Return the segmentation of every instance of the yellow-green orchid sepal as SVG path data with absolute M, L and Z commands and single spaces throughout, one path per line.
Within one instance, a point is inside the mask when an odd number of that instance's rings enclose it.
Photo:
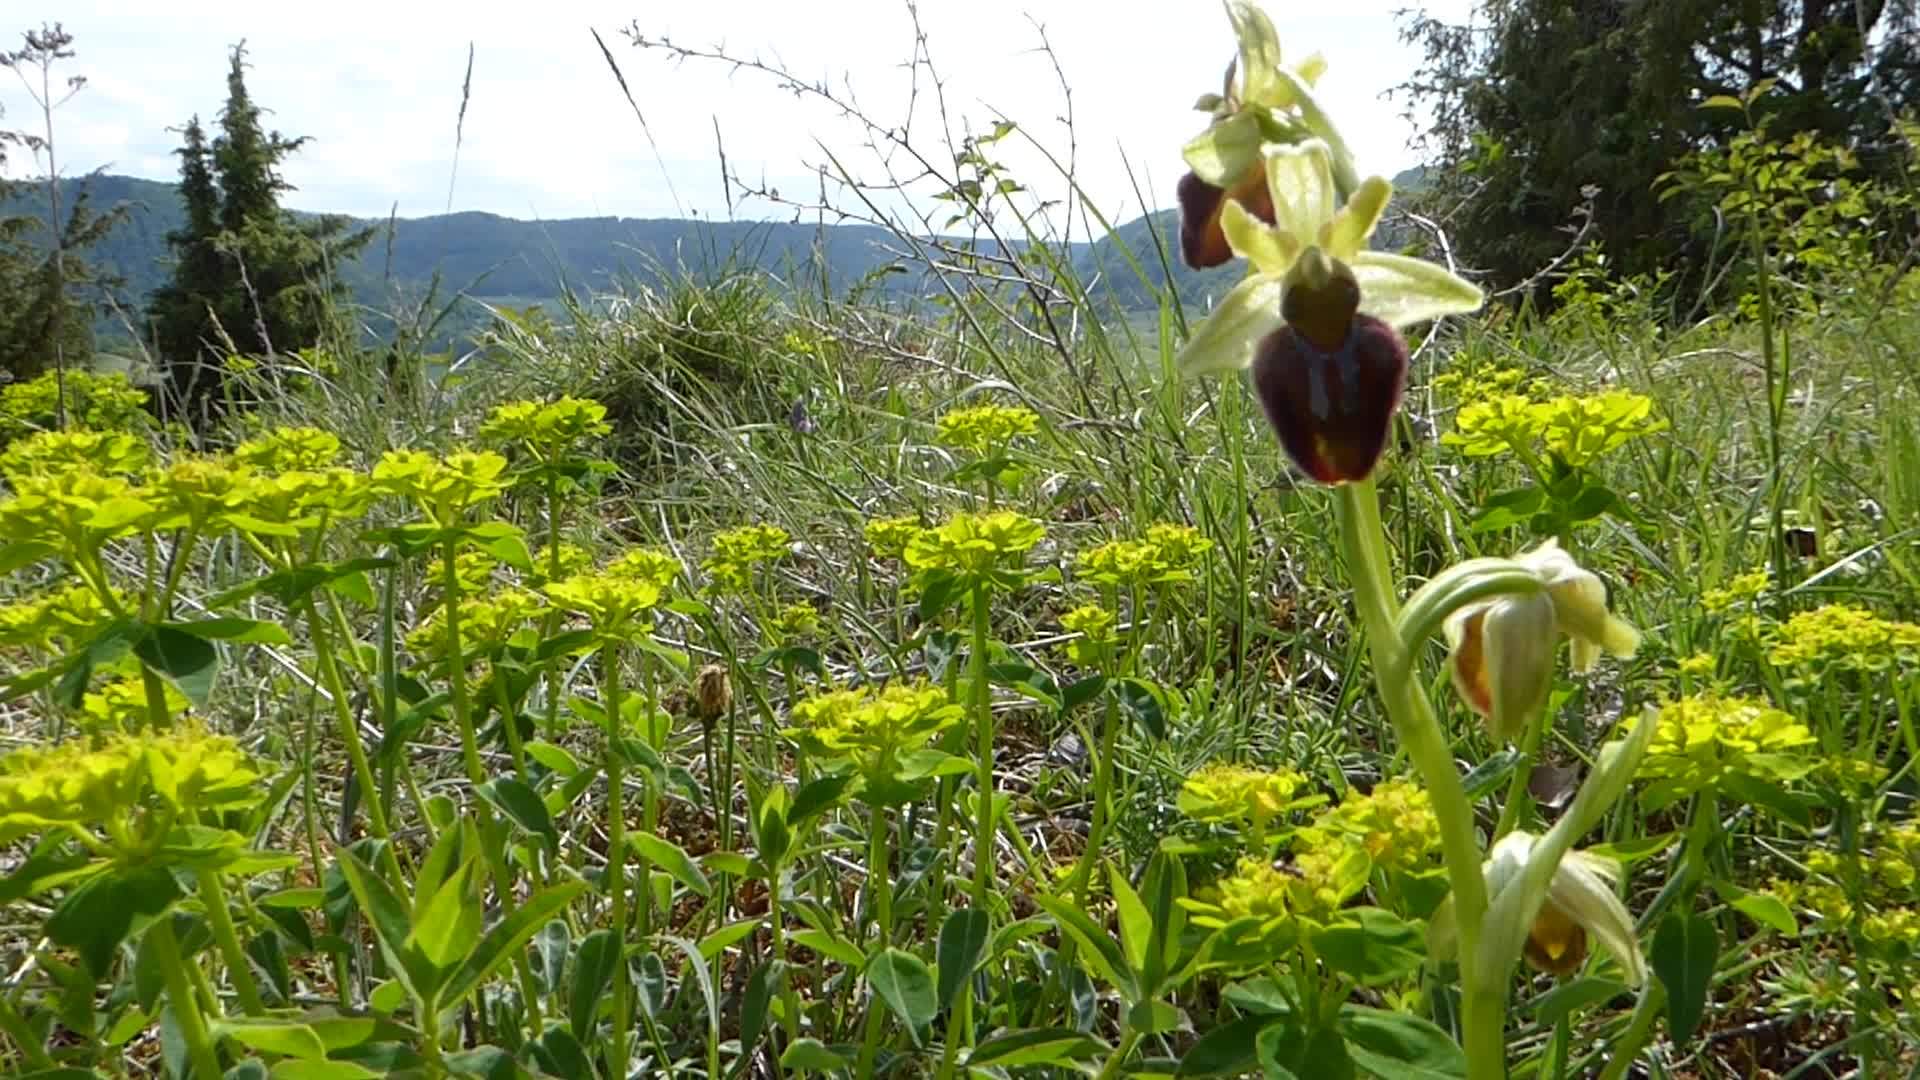
M 1234 287 L 1195 330 L 1175 359 L 1176 370 L 1183 377 L 1221 374 L 1243 370 L 1251 365 L 1255 349 L 1261 340 L 1284 324 L 1279 311 L 1285 283 L 1280 275 L 1254 274 Z
M 1264 145 L 1270 140 L 1261 117 L 1253 111 L 1241 111 L 1216 122 L 1183 146 L 1182 156 L 1193 173 L 1208 184 L 1222 188 L 1228 188 L 1260 162 Z
M 1361 290 L 1361 312 L 1375 317 L 1398 329 L 1445 315 L 1470 313 L 1481 308 L 1484 298 L 1480 289 L 1437 265 L 1417 258 L 1381 252 L 1361 251 L 1346 259 Z

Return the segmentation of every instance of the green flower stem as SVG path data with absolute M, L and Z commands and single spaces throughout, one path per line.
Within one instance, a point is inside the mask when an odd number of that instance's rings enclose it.
M 1672 884 L 1644 913 L 1640 928 L 1641 932 L 1669 906 L 1661 901 L 1690 904 L 1706 874 L 1708 853 L 1719 827 L 1717 797 L 1711 791 L 1700 794 L 1693 807 L 1679 869 Z M 1663 1010 L 1666 1002 L 1665 986 L 1656 978 L 1648 981 L 1642 988 L 1627 1028 L 1609 1047 L 1607 1064 L 1600 1074 L 1601 1080 L 1622 1080 L 1650 1039 L 1654 1023 Z
M 227 967 L 235 992 L 246 1015 L 256 1017 L 264 1015 L 264 1004 L 233 923 L 228 897 L 219 873 L 211 869 L 198 873 L 200 898 L 207 911 L 209 925 Z
M 1471 1080 L 1497 1080 L 1505 1075 L 1504 1014 L 1506 972 L 1479 972 L 1477 956 L 1487 905 L 1481 850 L 1475 832 L 1473 814 L 1444 733 L 1413 669 L 1412 654 L 1402 643 L 1395 626 L 1399 606 L 1393 592 L 1389 555 L 1372 479 L 1335 487 L 1334 502 L 1358 609 L 1373 660 L 1376 687 L 1402 745 L 1425 784 L 1436 816 L 1458 924 L 1462 996 L 1462 1039 Z
M 456 566 L 457 542 L 450 538 L 441 546 L 442 597 L 445 619 L 451 703 L 460 735 L 463 760 L 470 783 L 476 788 L 486 783 L 487 777 L 479 752 L 466 673 L 466 663 L 459 608 L 460 590 Z M 503 906 L 512 905 L 513 879 L 504 854 L 505 835 L 497 830 L 491 806 L 483 801 L 476 808 L 494 888 Z M 515 951 L 513 961 L 529 1017 L 537 1026 L 539 1019 L 539 993 L 524 951 Z M 503 714 L 502 722 L 511 730 L 514 718 Z
M 365 798 L 371 834 L 381 842 L 383 867 L 396 887 L 403 887 L 405 883 L 392 842 L 386 808 L 379 796 L 376 776 L 368 759 L 333 648 L 330 634 L 312 599 L 307 597 L 302 604 L 323 685 L 332 703 L 341 738 Z
M 171 912 L 163 912 L 149 928 L 156 959 L 163 975 L 168 999 L 172 1007 L 196 1074 L 202 1077 L 220 1077 L 222 1073 L 216 1048 L 206 1021 L 192 987 L 188 971 L 172 928 Z
M 991 708 L 991 694 L 987 673 L 987 654 L 989 631 L 988 589 L 984 583 L 975 586 L 972 598 L 972 644 L 969 658 L 971 689 L 974 699 L 976 727 L 976 797 L 978 805 L 975 833 L 973 906 L 986 912 L 993 866 L 993 797 L 994 723 Z
M 618 664 L 618 646 L 609 640 L 601 646 L 606 716 L 604 763 L 608 786 L 608 824 L 609 834 L 605 880 L 609 895 L 609 923 L 616 936 L 616 946 L 620 961 L 614 965 L 612 992 L 613 1010 L 613 1038 L 608 1049 L 609 1075 L 624 1078 L 628 1073 L 629 1009 L 625 953 L 627 934 L 625 863 L 626 841 L 624 794 L 624 772 L 620 749 L 615 745 L 621 714 L 621 697 Z
M 876 805 L 870 808 L 868 870 L 868 884 L 874 911 L 876 948 L 883 949 L 890 943 L 892 921 L 890 865 L 887 821 L 882 807 Z M 877 995 L 870 1000 L 861 1049 L 855 1076 L 871 1076 L 877 1055 L 880 1033 L 884 1023 L 885 1010 Z
M 767 882 L 769 930 L 772 959 L 783 962 L 787 959 L 781 892 L 782 867 L 769 866 Z M 792 985 L 791 978 L 783 978 L 781 992 L 783 1029 L 786 1035 L 786 1045 L 791 1046 L 800 1039 L 798 996 Z
M 1131 1055 L 1141 1038 L 1140 1034 L 1127 1025 L 1123 1025 L 1121 1040 L 1107 1060 L 1096 1080 L 1112 1080 L 1122 1075 L 1124 1062 Z
M 1524 735 L 1521 748 L 1522 756 L 1517 763 L 1504 800 L 1500 818 L 1492 837 L 1496 841 L 1518 827 L 1523 801 L 1531 805 L 1528 783 L 1544 739 L 1550 716 L 1543 709 L 1530 723 Z

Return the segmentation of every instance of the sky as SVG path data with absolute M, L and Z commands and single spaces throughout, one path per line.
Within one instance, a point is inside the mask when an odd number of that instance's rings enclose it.
M 274 130 L 311 139 L 283 167 L 291 208 L 406 218 L 470 209 L 530 220 L 593 216 L 785 219 L 792 209 L 723 189 L 716 140 L 735 175 L 794 200 L 818 193 L 817 167 L 835 160 L 865 181 L 881 177 L 884 163 L 834 105 L 787 91 L 762 72 L 635 47 L 628 32 L 771 64 L 853 95 L 879 124 L 908 128 L 923 152 L 941 148 L 940 119 L 924 72 L 913 95 L 914 20 L 905 0 L 573 0 L 452 7 L 402 0 L 294 4 L 279 0 L 182 0 L 161 4 L 77 0 L 25 0 L 9 5 L 10 34 L 57 17 L 74 36 L 76 55 L 55 73 L 85 75 L 89 84 L 54 115 L 60 174 L 71 177 L 95 169 L 156 179 L 176 178 L 177 128 L 197 112 L 210 126 L 224 99 L 228 47 L 246 40 L 249 90 Z M 1217 88 L 1234 46 L 1224 11 L 1205 0 L 919 0 L 918 18 L 944 90 L 947 124 L 956 135 L 988 131 L 1002 117 L 1020 125 L 993 155 L 1041 200 L 1064 195 L 1066 185 L 1038 147 L 1062 161 L 1072 149 L 1083 192 L 1114 223 L 1172 204 L 1181 144 L 1205 126 L 1193 100 Z M 1366 171 L 1390 175 L 1417 162 L 1402 104 L 1383 96 L 1418 59 L 1398 38 L 1397 9 L 1419 5 L 1442 17 L 1462 19 L 1471 0 L 1353 0 L 1309 5 L 1267 2 L 1290 60 L 1319 50 L 1331 64 L 1319 91 Z M 11 73 L 0 71 L 0 127 L 38 127 L 38 108 Z M 622 70 L 647 128 L 634 115 L 594 41 L 596 29 Z M 474 67 L 456 167 L 455 128 L 471 43 Z M 44 171 L 16 152 L 9 168 L 15 176 Z M 1062 121 L 1068 107 L 1055 62 L 1070 88 L 1074 139 Z

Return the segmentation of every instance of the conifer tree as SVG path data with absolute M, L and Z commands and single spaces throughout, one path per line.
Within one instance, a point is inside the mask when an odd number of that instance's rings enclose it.
M 0 152 L 7 143 L 25 147 L 46 173 L 37 183 L 9 185 L 17 189 L 38 187 L 46 207 L 44 217 L 37 214 L 0 219 L 0 369 L 16 379 L 29 379 L 59 363 L 84 365 L 90 363 L 93 346 L 91 305 L 83 299 L 89 288 L 103 283 L 81 253 L 100 239 L 125 216 L 118 208 L 101 215 L 93 211 L 83 183 L 74 194 L 63 189 L 56 152 L 54 113 L 87 84 L 83 75 L 56 79 L 53 68 L 74 56 L 72 35 L 57 23 L 24 32 L 20 49 L 0 52 L 0 66 L 13 70 L 42 114 L 39 132 L 0 131 Z M 7 185 L 0 185 L 0 196 L 8 195 Z
M 231 352 L 268 359 L 309 347 L 321 341 L 347 292 L 337 269 L 371 238 L 371 230 L 349 231 L 350 219 L 338 216 L 297 217 L 280 206 L 279 195 L 291 189 L 279 175 L 280 164 L 307 141 L 267 130 L 245 84 L 245 43 L 229 53 L 228 98 L 219 118 L 220 133 L 209 146 L 197 119 L 184 130 L 182 150 L 182 195 L 187 211 L 186 228 L 168 238 L 176 259 L 172 282 L 155 295 L 152 309 L 156 341 L 164 355 L 172 389 L 191 415 L 201 415 L 219 387 L 223 360 Z

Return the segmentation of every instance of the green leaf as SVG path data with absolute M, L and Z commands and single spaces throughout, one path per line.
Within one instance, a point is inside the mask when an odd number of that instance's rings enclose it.
M 728 948 L 744 940 L 755 932 L 765 921 L 760 918 L 750 918 L 740 920 L 717 929 L 699 941 L 698 946 L 700 954 L 704 960 L 712 960 Z
M 866 965 L 867 957 L 856 944 L 821 928 L 806 928 L 789 932 L 787 937 L 793 943 L 836 961 L 853 971 L 858 971 Z
M 601 929 L 592 932 L 582 940 L 574 959 L 569 1001 L 570 1029 L 576 1038 L 583 1041 L 591 1034 L 602 997 L 610 986 L 619 958 L 618 940 L 611 929 Z
M 1416 925 L 1380 908 L 1361 907 L 1341 911 L 1341 921 L 1313 934 L 1314 948 L 1329 969 L 1348 975 L 1365 986 L 1376 986 L 1397 980 L 1419 969 L 1425 958 L 1424 936 Z
M 1166 710 L 1163 703 L 1164 693 L 1160 687 L 1144 679 L 1129 678 L 1117 681 L 1112 684 L 1122 713 L 1155 740 L 1164 740 L 1167 732 Z
M 511 913 L 494 925 L 481 939 L 466 960 L 441 990 L 440 1001 L 450 1003 L 462 999 L 527 943 L 544 923 L 563 909 L 587 887 L 584 882 L 572 881 L 541 890 L 511 909 Z
M 1180 1077 L 1239 1075 L 1252 1069 L 1256 1062 L 1256 1041 L 1262 1029 L 1270 1023 L 1270 1018 L 1262 1016 L 1247 1016 L 1215 1028 L 1199 1039 L 1181 1059 L 1176 1075 Z
M 818 1040 L 811 1038 L 802 1038 L 790 1044 L 781 1056 L 780 1063 L 783 1068 L 799 1072 L 833 1072 L 849 1068 L 854 1064 L 853 1054 L 843 1054 L 829 1048 Z
M 1676 1043 L 1682 1043 L 1690 1037 L 1702 1018 L 1718 955 L 1717 933 L 1711 919 L 1688 912 L 1674 912 L 1664 918 L 1655 933 L 1649 956 L 1652 968 L 1667 989 L 1667 1014 L 1670 1035 Z
M 1584 976 L 1558 984 L 1551 990 L 1534 999 L 1532 1009 L 1535 1020 L 1542 1025 L 1551 1026 L 1590 1006 L 1611 1000 L 1628 992 L 1629 988 L 1621 981 L 1594 976 Z
M 1165 1001 L 1147 1000 L 1136 1004 L 1127 1011 L 1126 1024 L 1130 1029 L 1142 1035 L 1154 1035 L 1179 1030 L 1188 1023 L 1186 1015 L 1179 1009 Z
M 1061 1028 L 1046 1028 L 1004 1032 L 978 1043 L 964 1061 L 968 1068 L 992 1066 L 1004 1069 L 1020 1066 L 1044 1065 L 1096 1060 L 1111 1052 L 1107 1044 L 1092 1035 Z
M 263 1018 L 221 1020 L 212 1025 L 212 1033 L 216 1038 L 225 1037 L 234 1039 L 256 1051 L 308 1060 L 325 1058 L 327 1048 L 318 1034 L 304 1023 Z
M 661 934 L 659 939 L 673 946 L 685 956 L 689 966 L 684 970 L 691 973 L 702 995 L 708 1020 L 708 1035 L 710 1039 L 718 1041 L 720 1017 L 718 996 L 710 968 L 703 962 L 698 947 L 688 939 L 673 935 Z M 664 984 L 664 971 L 661 982 Z
M 1511 528 L 1527 520 L 1544 505 L 1546 493 L 1537 486 L 1529 485 L 1524 487 L 1500 493 L 1486 499 L 1471 519 L 1470 532 L 1485 532 Z
M 426 904 L 415 916 L 408 940 L 437 968 L 450 968 L 469 954 L 479 938 L 483 917 L 481 897 L 481 867 L 479 858 L 468 858 L 457 870 L 441 882 Z
M 549 742 L 534 740 L 527 743 L 522 747 L 527 756 L 545 768 L 562 776 L 572 776 L 580 772 L 582 767 L 577 759 L 565 749 Z
M 1268 1016 L 1287 1016 L 1293 1013 L 1293 1005 L 1272 978 L 1268 976 L 1260 976 L 1228 986 L 1223 995 L 1226 1001 L 1244 1012 Z
M 1679 834 L 1675 831 L 1667 831 L 1647 836 L 1627 839 L 1614 843 L 1597 845 L 1588 849 L 1590 854 L 1620 863 L 1624 867 L 1629 867 L 1663 851 L 1674 843 Z
M 772 997 L 784 982 L 786 965 L 783 961 L 771 960 L 756 967 L 748 982 L 741 1004 L 739 1041 L 743 1052 L 751 1052 L 765 1029 Z
M 1611 511 L 1624 504 L 1618 495 L 1604 486 L 1593 484 L 1582 489 L 1565 507 L 1565 516 L 1574 523 L 1591 520 Z
M 669 840 L 648 832 L 635 832 L 627 834 L 630 846 L 640 855 L 665 871 L 687 889 L 702 897 L 711 896 L 711 886 L 697 864 L 681 847 Z
M 411 926 L 406 907 L 382 878 L 350 850 L 341 850 L 337 863 L 361 912 L 370 922 L 390 969 L 413 998 L 432 1005 L 438 979 L 427 959 L 409 944 Z
M 1477 800 L 1503 786 L 1525 756 L 1521 751 L 1509 748 L 1491 755 L 1469 772 L 1462 782 L 1469 800 Z
M 526 783 L 514 777 L 501 776 L 475 787 L 475 793 L 506 815 L 522 828 L 546 841 L 550 851 L 559 847 L 559 837 L 544 800 Z
M 1731 906 L 1758 924 L 1786 935 L 1792 935 L 1798 932 L 1798 922 L 1789 907 L 1776 896 L 1761 892 L 1749 892 L 1728 901 Z
M 1710 96 L 1696 106 L 1701 109 L 1730 109 L 1738 111 L 1745 109 L 1744 103 L 1738 98 L 1730 95 L 1721 94 Z
M 172 875 L 162 868 L 150 865 L 96 876 L 73 889 L 59 902 L 43 927 L 51 941 L 78 951 L 89 973 L 98 978 L 107 974 L 116 949 L 129 931 L 135 915 L 156 915 L 165 910 L 180 894 Z
M 58 548 L 42 543 L 30 543 L 15 540 L 8 543 L 4 548 L 0 548 L 0 576 L 4 576 L 24 567 L 54 556 L 58 553 Z
M 162 625 L 205 639 L 257 644 L 290 645 L 292 640 L 282 627 L 272 622 L 234 617 L 217 617 L 203 620 L 167 623 Z
M 933 977 L 924 962 L 911 954 L 889 946 L 869 960 L 865 973 L 869 985 L 877 996 L 883 1000 L 908 1029 L 916 1046 L 921 1044 L 921 1031 L 932 1021 L 937 1011 Z
M 1290 1018 L 1269 1022 L 1256 1037 L 1256 1059 L 1266 1080 L 1350 1080 L 1355 1074 L 1353 1059 L 1349 1056 L 1347 1043 L 1338 1030 L 1326 1026 L 1306 1033 L 1297 1022 Z M 1399 1080 L 1400 1073 L 1388 1072 L 1381 1075 L 1388 1080 Z
M 1130 1004 L 1139 997 L 1137 984 L 1127 963 L 1122 946 L 1078 908 L 1052 897 L 1037 896 L 1033 899 L 1054 921 L 1064 933 L 1075 939 L 1079 947 L 1078 958 L 1094 977 L 1115 987 Z
M 1448 1034 L 1429 1021 L 1411 1014 L 1347 1004 L 1341 1008 L 1340 1027 L 1347 1041 L 1346 1051 L 1354 1064 L 1378 1077 L 1412 1080 L 1450 1080 L 1468 1075 L 1465 1054 Z
M 786 825 L 795 828 L 832 808 L 839 800 L 853 779 L 851 774 L 820 777 L 801 787 L 795 795 L 792 806 L 786 813 Z
M 274 1067 L 271 1074 L 274 1080 L 375 1080 L 383 1074 L 352 1062 L 317 1060 L 292 1060 L 282 1062 Z
M 1110 886 L 1115 900 L 1122 948 L 1128 968 L 1138 976 L 1145 970 L 1148 948 L 1153 942 L 1153 926 L 1151 917 L 1142 901 L 1121 872 L 1109 867 Z M 1152 987 L 1143 987 L 1144 992 L 1151 993 Z
M 150 625 L 145 633 L 134 643 L 133 650 L 146 666 L 171 681 L 196 708 L 205 709 L 218 667 L 218 650 L 206 639 L 172 625 Z
M 959 991 L 978 966 L 984 953 L 991 930 L 991 920 L 983 910 L 968 907 L 952 910 L 943 922 L 937 938 L 936 953 L 938 976 L 936 1003 L 938 1009 L 946 1009 L 951 1005 Z

